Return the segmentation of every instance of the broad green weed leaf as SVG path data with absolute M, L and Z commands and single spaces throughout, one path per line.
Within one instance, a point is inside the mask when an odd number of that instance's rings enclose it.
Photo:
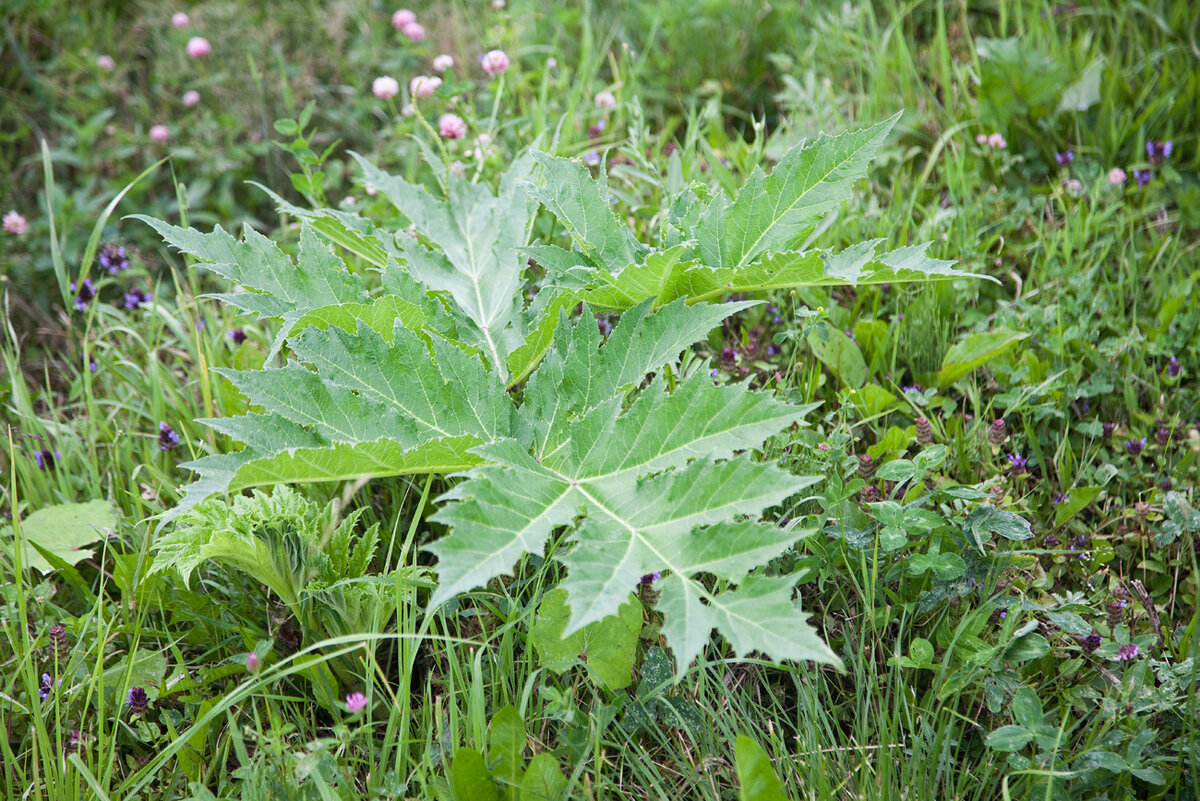
M 498 195 L 485 184 L 476 184 L 451 174 L 448 199 L 436 198 L 423 188 L 380 170 L 355 154 L 367 181 L 380 189 L 413 224 L 416 232 L 436 245 L 432 250 L 417 240 L 402 234 L 395 239 L 398 250 L 406 260 L 409 274 L 432 290 L 448 292 L 477 333 L 479 345 L 486 355 L 488 363 L 502 375 L 507 375 L 506 357 L 524 341 L 519 302 L 526 258 L 520 252 L 525 247 L 534 208 L 519 188 L 534 166 L 529 156 L 518 160 L 501 181 Z
M 521 784 L 519 801 L 561 801 L 565 796 L 568 783 L 562 773 L 556 758 L 548 752 L 541 752 L 531 759 Z
M 524 754 L 527 742 L 527 735 L 523 719 L 517 709 L 511 705 L 507 705 L 496 712 L 489 724 L 488 731 L 488 761 L 494 765 L 494 774 L 501 784 L 501 793 L 504 798 L 515 799 L 518 795 L 524 770 Z
M 347 271 L 344 264 L 321 244 L 309 226 L 302 226 L 299 256 L 295 262 L 270 240 L 246 226 L 243 240 L 237 240 L 218 226 L 209 234 L 182 228 L 142 215 L 132 215 L 155 229 L 167 243 L 197 258 L 202 266 L 250 291 L 245 293 L 219 296 L 222 300 L 262 317 L 281 317 L 288 311 L 313 309 L 332 304 L 360 302 L 367 300 L 365 287 L 357 276 Z
M 854 182 L 865 176 L 867 166 L 901 115 L 897 114 L 889 119 L 866 128 L 832 137 L 822 134 L 814 141 L 792 149 L 776 165 L 769 176 L 756 168 L 732 203 L 720 194 L 711 202 L 700 219 L 697 235 L 699 257 L 704 264 L 719 268 L 744 268 L 766 251 L 786 249 L 798 241 L 819 218 L 848 198 Z
M 972 334 L 950 348 L 944 356 L 942 367 L 937 376 L 938 386 L 947 387 L 964 376 L 995 358 L 1028 337 L 1029 333 L 1012 331 L 1007 329 L 1000 329 L 990 332 Z
M 774 771 L 770 757 L 758 743 L 745 735 L 738 735 L 735 748 L 735 757 L 736 769 L 739 785 L 739 801 L 788 801 L 781 784 Z
M 499 801 L 499 794 L 494 780 L 481 753 L 474 749 L 463 747 L 455 752 L 450 765 L 450 776 L 456 798 L 474 801 Z
M 60 504 L 39 509 L 21 520 L 20 531 L 22 542 L 22 564 L 43 574 L 53 573 L 53 567 L 30 543 L 36 543 L 71 566 L 94 556 L 94 550 L 84 546 L 102 539 L 115 530 L 117 523 L 111 504 L 103 499 L 88 502 Z M 10 559 L 14 559 L 14 529 L 8 524 L 0 532 L 0 542 Z
M 567 227 L 575 242 L 592 266 L 618 272 L 628 265 L 640 262 L 648 248 L 637 240 L 630 228 L 613 214 L 603 181 L 594 180 L 582 162 L 552 156 L 544 153 L 534 153 L 533 157 L 543 166 L 543 185 L 525 184 L 526 191 L 550 210 Z
M 1013 752 L 1020 751 L 1034 739 L 1034 733 L 1025 727 L 1017 725 L 1007 725 L 990 732 L 985 739 L 985 743 L 988 747 L 1001 752 Z
M 1091 503 L 1102 491 L 1102 487 L 1075 487 L 1070 490 L 1062 502 L 1056 505 L 1054 527 L 1061 526 L 1076 515 Z
M 642 626 L 642 607 L 632 595 L 619 609 L 617 614 L 592 623 L 564 637 L 571 614 L 565 589 L 554 589 L 544 596 L 530 628 L 530 640 L 538 655 L 540 664 L 552 671 L 559 673 L 582 663 L 598 682 L 614 691 L 624 689 L 632 682 L 632 671 L 636 656 L 638 639 Z
M 576 521 L 573 548 L 560 557 L 569 570 L 564 583 L 572 615 L 566 634 L 617 613 L 623 600 L 644 574 L 665 570 L 662 605 L 667 611 L 667 639 L 676 650 L 681 674 L 713 628 L 720 628 L 742 654 L 758 649 L 778 657 L 838 661 L 807 625 L 791 600 L 791 584 L 747 575 L 748 571 L 787 548 L 795 534 L 736 519 L 754 514 L 815 482 L 733 455 L 798 420 L 803 411 L 739 386 L 714 386 L 703 373 L 683 381 L 670 396 L 659 379 L 651 383 L 625 411 L 612 400 L 616 388 L 636 380 L 646 370 L 646 352 L 673 359 L 657 342 L 685 341 L 678 328 L 686 328 L 699 310 L 675 304 L 654 314 L 655 326 L 665 326 L 660 337 L 620 336 L 622 327 L 639 332 L 648 321 L 638 314 L 624 317 L 603 349 L 589 319 L 560 332 L 555 348 L 531 380 L 528 393 L 543 400 L 529 400 L 520 413 L 532 430 L 533 454 L 513 439 L 475 449 L 489 463 L 442 497 L 447 503 L 434 517 L 452 530 L 428 548 L 438 556 L 440 584 L 430 603 L 434 605 L 508 571 L 524 552 L 540 553 L 553 529 Z M 740 584 L 736 590 L 713 592 L 692 577 L 702 573 L 718 575 Z M 575 384 L 569 366 L 584 359 L 594 367 Z M 749 626 L 750 609 L 756 605 L 761 615 Z M 608 347 L 615 347 L 609 360 L 601 357 Z

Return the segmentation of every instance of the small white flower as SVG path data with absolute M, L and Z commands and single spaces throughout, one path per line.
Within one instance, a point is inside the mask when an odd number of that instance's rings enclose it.
M 609 91 L 605 90 L 598 93 L 595 97 L 595 102 L 596 106 L 603 110 L 610 110 L 616 106 L 616 100 L 613 94 Z

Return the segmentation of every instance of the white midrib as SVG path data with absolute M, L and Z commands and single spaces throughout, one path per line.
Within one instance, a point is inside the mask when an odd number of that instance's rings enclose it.
M 474 247 L 466 247 L 470 267 L 469 274 L 480 319 L 477 321 L 483 334 L 498 375 L 503 380 L 507 378 L 507 371 L 490 331 L 490 326 L 493 321 L 485 317 L 484 305 L 481 292 L 481 282 L 482 272 L 477 262 Z M 470 218 L 468 214 L 467 226 L 464 230 L 465 237 L 464 242 L 473 243 L 472 230 L 470 226 Z

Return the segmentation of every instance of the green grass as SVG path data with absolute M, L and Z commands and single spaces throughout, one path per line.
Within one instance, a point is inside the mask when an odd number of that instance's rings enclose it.
M 1198 13 L 1184 0 L 1134 4 L 973 3 L 785 4 L 751 26 L 760 6 L 728 0 L 691 7 L 510 1 L 503 13 L 461 3 L 417 7 L 431 38 L 419 46 L 399 40 L 382 5 L 291 3 L 247 23 L 238 4 L 210 2 L 189 8 L 197 31 L 171 30 L 168 6 L 149 0 L 69 15 L 61 4 L 27 4 L 3 25 L 4 170 L 0 203 L 29 217 L 30 234 L 0 236 L 5 316 L 0 507 L 17 523 L 50 506 L 107 498 L 119 520 L 90 558 L 43 576 L 0 554 L 4 788 L 7 798 L 466 798 L 453 777 L 456 752 L 500 741 L 490 722 L 512 704 L 527 734 L 520 769 L 549 754 L 571 799 L 740 798 L 733 748 L 738 733 L 759 741 L 790 798 L 1195 798 L 1200 781 L 1196 663 L 1200 580 L 1195 549 L 1200 451 L 1195 353 L 1200 352 L 1197 247 L 1200 237 Z M 375 638 L 303 636 L 284 603 L 242 573 L 210 564 L 188 583 L 149 570 L 160 516 L 190 479 L 179 463 L 234 444 L 195 421 L 243 412 L 246 401 L 212 367 L 259 368 L 275 335 L 202 295 L 229 289 L 197 273 L 125 214 L 142 213 L 229 231 L 247 220 L 289 249 L 297 237 L 252 179 L 304 206 L 313 201 L 388 220 L 395 213 L 359 185 L 350 148 L 411 179 L 428 180 L 411 137 L 420 126 L 370 97 L 371 78 L 390 73 L 405 83 L 441 51 L 455 55 L 466 117 L 482 131 L 496 106 L 495 155 L 475 163 L 462 145 L 453 153 L 488 180 L 535 137 L 562 156 L 604 150 L 618 210 L 640 230 L 657 231 L 675 175 L 726 191 L 798 140 L 906 113 L 871 176 L 817 240 L 834 248 L 880 236 L 892 246 L 933 240 L 935 254 L 1000 280 L 779 293 L 715 331 L 697 367 L 822 406 L 805 428 L 767 443 L 763 459 L 831 480 L 778 513 L 806 535 L 771 569 L 795 573 L 801 602 L 847 669 L 736 659 L 718 637 L 677 686 L 611 691 L 581 667 L 551 672 L 528 642 L 540 599 L 562 576 L 554 561 L 527 556 L 514 573 L 437 612 L 396 602 L 392 624 Z M 968 503 L 943 497 L 922 507 L 949 522 L 932 530 L 913 527 L 903 550 L 881 551 L 860 500 L 859 457 L 869 451 L 878 465 L 913 456 L 917 417 L 950 452 L 933 483 L 972 486 L 1033 524 L 1034 538 L 976 549 L 962 531 Z M 425 516 L 447 479 L 302 488 L 382 529 L 374 573 L 430 561 L 419 549 L 441 533 Z M 332 146 L 321 192 L 294 192 L 288 176 L 302 170 L 273 126 L 312 102 L 311 150 Z M 774 337 L 816 325 L 853 333 L 869 373 L 858 388 L 817 360 L 804 336 Z M 1029 335 L 952 383 L 936 379 L 946 354 L 971 335 L 1005 329 Z M 135 182 L 163 154 L 143 134 L 194 84 L 206 102 L 173 133 L 170 164 Z M 979 584 L 952 587 L 912 568 L 914 556 L 962 555 Z M 1018 39 L 1022 98 L 1047 97 L 1022 108 L 983 41 Z M 1104 74 L 1086 111 L 1056 111 L 1060 94 L 1102 56 Z M 515 56 L 499 102 L 472 59 L 495 46 Z M 131 245 L 134 269 L 106 277 L 90 257 L 109 240 Z M 74 313 L 66 291 L 85 264 L 102 300 Z M 222 52 L 199 66 L 181 56 L 181 42 L 200 29 Z M 649 603 L 634 678 L 659 640 L 657 614 Z M 1010 753 L 993 746 L 1016 725 L 1039 730 Z M 136 312 L 121 308 L 121 294 L 136 284 L 155 298 Z M 638 729 L 632 709 L 650 696 L 669 699 Z M 132 685 L 148 688 L 150 710 L 134 715 L 125 700 Z M 1144 142 L 1170 140 L 1172 157 L 1151 166 Z M 895 396 L 877 411 L 857 400 L 873 385 Z M 1104 642 L 1090 654 L 1074 635 L 1075 619 Z M 125 54 L 112 76 L 92 67 L 98 53 Z M 179 432 L 181 448 L 160 451 L 159 421 Z M 371 705 L 352 715 L 340 700 L 361 689 Z M 607 87 L 620 103 L 606 116 L 592 102 Z M 542 242 L 566 241 L 546 218 L 534 232 Z M 46 136 L 55 185 L 47 187 L 39 137 Z M 324 665 L 355 677 L 323 689 Z M 976 134 L 1004 135 L 1003 151 L 976 144 Z M 1138 659 L 1116 661 L 1118 643 L 1138 643 Z M 995 419 L 1006 420 L 1007 440 L 987 442 Z M 39 450 L 60 453 L 51 470 L 33 462 Z M 1068 505 L 1086 487 L 1098 490 L 1079 510 Z M 42 673 L 63 680 L 42 700 Z M 1075 161 L 1061 169 L 1053 155 L 1070 147 Z M 1122 187 L 1107 182 L 1114 166 L 1129 173 Z M 1014 454 L 1029 459 L 1026 475 L 1010 468 Z M 110 217 L 105 206 L 132 183 Z

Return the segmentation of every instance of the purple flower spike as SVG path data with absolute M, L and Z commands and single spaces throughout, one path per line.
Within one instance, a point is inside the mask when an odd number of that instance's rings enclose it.
M 38 467 L 43 470 L 51 470 L 55 468 L 57 461 L 61 459 L 60 451 L 56 450 L 51 452 L 48 448 L 34 453 L 34 460 Z
M 1124 644 L 1119 647 L 1117 656 L 1115 657 L 1116 661 L 1129 661 L 1134 659 L 1138 656 L 1139 650 L 1138 646 L 1132 643 Z
M 127 697 L 127 702 L 130 708 L 131 713 L 140 715 L 146 713 L 148 709 L 148 698 L 145 690 L 141 687 L 134 687 L 129 690 Z
M 1134 440 L 1126 441 L 1125 446 L 1129 454 L 1133 456 L 1139 455 L 1142 451 L 1147 441 L 1145 437 L 1144 437 L 1139 440 Z
M 246 341 L 247 337 L 243 329 L 239 328 L 238 329 L 234 329 L 228 332 L 228 335 L 236 346 L 240 346 Z
M 1026 472 L 1027 459 L 1022 457 L 1020 452 L 1008 455 L 1008 460 L 1013 470 L 1014 474 L 1021 474 Z
M 124 294 L 124 308 L 131 310 L 136 310 L 140 305 L 148 303 L 152 298 L 152 294 L 144 291 L 139 288 L 135 287 Z
M 70 283 L 70 290 L 73 294 L 77 294 L 73 305 L 76 310 L 81 312 L 86 311 L 88 305 L 96 296 L 96 292 L 89 278 L 84 278 L 80 286 L 75 282 Z
M 1148 169 L 1135 169 L 1133 172 L 1138 185 L 1139 186 L 1143 186 L 1150 182 L 1152 175 L 1152 171 Z
M 111 274 L 115 275 L 129 268 L 131 263 L 127 257 L 125 247 L 110 243 L 103 248 L 100 253 L 98 259 L 101 266 Z
M 1169 361 L 1167 368 L 1168 377 L 1177 377 L 1181 371 L 1181 364 L 1175 356 L 1172 356 Z
M 178 435 L 169 425 L 164 422 L 160 421 L 160 434 L 159 436 L 160 450 L 165 452 L 179 446 L 180 444 L 180 439 Z
M 1166 140 L 1165 142 L 1153 141 L 1148 140 L 1145 145 L 1147 156 L 1151 164 L 1156 166 L 1162 164 L 1166 159 L 1170 157 L 1173 147 L 1173 140 Z
M 1060 166 L 1064 166 L 1068 165 L 1072 162 L 1074 157 L 1072 149 L 1068 149 L 1063 152 L 1058 152 L 1054 153 L 1056 161 Z

